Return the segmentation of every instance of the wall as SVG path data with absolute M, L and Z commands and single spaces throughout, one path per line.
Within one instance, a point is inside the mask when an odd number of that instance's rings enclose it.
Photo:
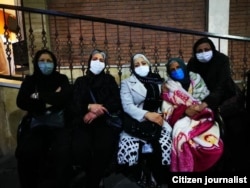
M 0 85 L 4 84 L 7 86 L 0 86 L 0 120 L 1 118 L 0 125 L 0 157 L 7 155 L 10 155 L 14 153 L 16 146 L 16 135 L 18 124 L 20 120 L 25 113 L 25 112 L 19 109 L 16 105 L 16 98 L 20 82 L 16 81 L 9 81 L 9 84 L 7 80 L 0 79 Z
M 106 1 L 100 0 L 39 0 L 35 1 L 29 0 L 23 0 L 24 6 L 37 8 L 41 8 L 90 16 L 141 23 L 185 29 L 189 29 L 197 31 L 208 31 L 223 34 L 227 31 L 229 35 L 249 36 L 250 27 L 249 20 L 250 1 L 246 0 L 225 0 L 217 2 L 216 0 L 204 0 L 200 1 L 192 0 L 113 0 Z M 126 64 L 129 59 L 128 53 L 142 52 L 142 41 L 144 42 L 146 55 L 148 55 L 149 59 L 154 62 L 155 53 L 155 49 L 158 49 L 157 62 L 166 62 L 166 47 L 168 43 L 172 56 L 180 56 L 179 52 L 183 52 L 182 56 L 186 62 L 192 56 L 191 51 L 193 43 L 199 36 L 194 37 L 182 35 L 181 40 L 179 35 L 174 35 L 172 32 L 160 34 L 148 33 L 144 36 L 140 35 L 143 31 L 132 29 L 131 38 L 128 28 L 119 27 L 120 34 L 120 41 L 118 40 L 117 27 L 107 26 L 108 52 L 111 64 Z M 82 31 L 80 31 L 79 20 L 67 22 L 67 20 L 58 20 L 57 27 L 59 34 L 60 46 L 61 66 L 68 66 L 71 64 L 78 66 L 80 62 L 86 63 L 88 57 L 89 51 L 93 49 L 92 33 L 94 27 L 97 48 L 106 49 L 104 42 L 104 29 L 103 24 L 95 24 L 92 29 L 91 23 L 82 21 Z M 250 51 L 244 54 L 243 43 L 234 44 L 234 46 L 229 45 L 225 50 L 221 41 L 217 46 L 223 52 L 230 56 L 233 64 L 235 79 L 240 80 L 243 74 L 242 67 L 242 60 L 249 55 Z M 32 17 L 32 23 L 38 23 L 34 27 L 40 31 L 35 33 L 36 42 L 41 40 L 41 24 L 40 16 Z M 48 42 L 51 38 L 51 43 L 55 45 L 55 22 L 51 19 L 50 31 L 46 31 Z M 72 45 L 72 61 L 68 61 L 68 55 L 69 50 L 66 36 L 68 35 L 68 27 L 69 27 Z M 82 32 L 84 39 L 84 50 L 83 58 L 78 54 L 82 54 L 79 44 L 79 37 Z M 131 51 L 128 44 L 130 40 L 137 43 Z M 42 42 L 35 44 L 35 50 L 41 49 Z M 120 49 L 121 62 L 119 62 L 116 49 Z M 51 50 L 55 50 L 58 46 L 51 46 Z M 249 60 L 243 67 L 249 67 Z M 27 37 L 29 37 L 28 28 L 27 30 Z M 116 46 L 120 42 L 120 47 Z M 207 6 L 211 4 L 216 6 Z M 213 29 L 208 27 L 212 25 Z M 227 22 L 229 16 L 229 24 Z M 221 28 L 227 28 L 222 30 Z M 220 22 L 215 21 L 220 20 Z
M 13 155 L 16 147 L 16 136 L 18 124 L 20 120 L 25 113 L 25 112 L 17 108 L 16 103 L 16 96 L 21 82 L 17 81 L 13 81 L 2 79 L 0 79 L 0 133 L 0 158 L 4 156 L 11 155 Z M 5 4 L 14 5 L 17 0 L 1 0 L 1 4 Z M 15 14 L 15 11 L 8 11 L 8 13 Z
M 82 1 L 78 0 L 48 0 L 48 9 L 53 10 L 71 13 L 77 13 L 81 15 L 91 16 L 124 21 L 161 26 L 165 26 L 183 29 L 190 29 L 199 31 L 203 31 L 206 23 L 204 18 L 206 13 L 205 8 L 205 1 L 185 0 L 171 0 L 167 1 L 161 0 L 111 0 L 107 1 L 97 0 L 93 1 L 87 0 Z M 184 52 L 184 58 L 186 61 L 190 58 L 191 54 L 192 43 L 185 41 L 185 37 L 181 42 L 178 36 L 168 32 L 168 39 L 166 39 L 166 33 L 154 35 L 154 32 L 145 32 L 143 37 L 141 29 L 132 28 L 130 33 L 129 29 L 124 27 L 119 27 L 119 37 L 117 31 L 118 29 L 114 26 L 107 25 L 107 34 L 110 62 L 114 64 L 118 62 L 115 49 L 121 49 L 120 54 L 122 58 L 121 63 L 126 64 L 129 59 L 128 53 L 130 50 L 127 41 L 137 42 L 137 44 L 133 46 L 132 53 L 138 52 L 142 52 L 142 42 L 144 42 L 145 52 L 148 56 L 150 61 L 154 61 L 154 49 L 159 47 L 159 57 L 158 62 L 166 62 L 166 49 L 160 47 L 165 45 L 169 42 L 171 45 L 171 56 L 179 56 L 179 44 L 182 43 L 182 47 Z M 97 48 L 105 49 L 104 42 L 104 26 L 101 24 L 96 24 L 92 27 L 91 23 L 82 22 L 82 33 L 84 34 L 84 38 L 91 39 L 93 31 L 95 34 Z M 78 21 L 69 24 L 71 33 L 72 41 L 79 41 L 79 35 L 81 32 L 78 27 L 74 28 Z M 59 29 L 60 35 L 64 36 L 68 33 L 66 22 L 65 25 Z M 90 48 L 92 47 L 93 41 L 89 40 L 84 40 L 85 47 Z M 79 53 L 79 49 L 77 43 L 73 47 L 73 52 Z M 51 25 L 51 33 L 54 33 L 53 26 Z M 74 62 L 80 62 L 77 58 Z M 119 47 L 115 44 L 120 43 Z
M 249 37 L 250 29 L 249 19 L 250 15 L 250 0 L 226 0 L 218 2 L 215 0 L 204 0 L 200 1 L 192 0 L 120 0 L 111 0 L 107 1 L 97 0 L 47 0 L 47 9 L 84 15 L 140 23 L 184 29 L 188 29 L 198 31 L 207 31 L 222 34 L 236 35 Z M 108 33 L 107 34 L 110 62 L 113 64 L 126 64 L 129 58 L 128 54 L 130 50 L 126 41 L 138 42 L 132 49 L 132 53 L 142 51 L 142 40 L 146 48 L 145 53 L 149 58 L 150 61 L 154 62 L 155 49 L 157 49 L 157 62 L 166 62 L 166 45 L 171 49 L 171 56 L 180 56 L 179 52 L 181 51 L 183 59 L 187 62 L 191 56 L 192 45 L 199 36 L 174 35 L 173 33 L 169 33 L 161 35 L 157 33 L 154 37 L 153 31 L 151 36 L 147 31 L 147 35 L 141 36 L 142 31 L 132 29 L 131 38 L 128 28 L 127 30 L 119 26 L 120 38 L 118 42 L 117 28 L 107 26 Z M 106 49 L 104 42 L 104 28 L 102 24 L 95 24 L 93 27 L 91 24 L 82 22 L 82 30 L 83 31 L 79 31 L 78 20 L 67 25 L 66 22 L 57 24 L 63 26 L 59 28 L 60 36 L 66 36 L 68 32 L 67 28 L 70 27 L 73 54 L 74 58 L 71 62 L 75 65 L 82 60 L 76 55 L 80 54 L 79 43 L 79 37 L 82 32 L 84 37 L 85 50 L 87 54 L 92 47 L 94 41 L 88 40 L 92 38 L 92 32 L 94 31 L 96 40 L 95 45 L 101 49 Z M 215 42 L 217 47 L 231 58 L 232 67 L 234 79 L 238 80 L 242 78 L 244 74 L 244 69 L 250 68 L 250 61 L 245 59 L 250 56 L 250 52 L 243 49 L 245 44 L 241 42 L 230 44 L 225 49 L 226 41 Z M 61 41 L 61 55 L 68 51 L 67 45 L 67 41 Z M 120 63 L 117 57 L 116 49 L 120 48 L 119 54 L 122 58 Z M 50 25 L 51 33 L 55 33 L 54 26 Z M 68 66 L 69 62 L 65 60 L 62 65 Z M 85 63 L 87 58 L 84 55 L 83 62 Z M 213 25 L 213 31 L 209 26 Z M 120 43 L 119 47 L 116 43 Z
M 0 73 L 3 74 L 10 74 L 10 71 L 11 71 L 12 74 L 15 74 L 13 57 L 11 55 L 11 58 L 10 62 L 12 66 L 12 69 L 10 70 L 8 64 L 10 64 L 9 63 L 6 57 L 6 53 L 5 50 L 6 46 L 3 45 L 5 41 L 4 32 L 4 19 L 6 19 L 7 21 L 8 16 L 12 16 L 11 17 L 15 15 L 15 11 L 13 10 L 5 10 L 5 18 L 2 10 L 0 10 L 0 60 L 1 58 L 0 67 Z M 1 4 L 15 5 L 15 0 L 1 0 Z M 11 32 L 9 32 L 9 42 L 14 42 L 16 41 L 15 34 Z M 6 61 L 3 60 L 6 59 Z M 11 49 L 11 46 L 10 47 Z
M 228 34 L 229 26 L 229 16 L 228 12 L 231 12 L 229 11 L 229 7 L 230 3 L 229 0 L 219 0 L 221 1 L 214 0 L 210 0 L 209 3 L 209 7 L 208 26 L 208 31 L 214 33 L 218 33 L 227 35 Z M 228 41 L 226 40 L 220 40 L 220 45 L 218 45 L 218 39 L 212 39 L 216 47 L 216 49 L 218 49 L 223 53 L 228 55 Z M 220 8 L 223 7 L 223 9 Z M 220 27 L 217 26 L 219 25 Z
M 201 1 L 193 0 L 110 0 L 108 1 L 98 0 L 47 0 L 48 4 L 48 9 L 72 13 L 79 13 L 79 14 L 127 21 L 157 25 L 201 31 L 206 31 L 208 27 L 206 20 L 208 19 L 206 7 L 210 0 L 199 0 Z M 228 34 L 249 37 L 250 35 L 250 26 L 249 22 L 250 12 L 250 0 L 225 0 L 229 2 L 229 30 Z M 220 9 L 225 9 L 220 7 L 214 14 L 221 14 Z M 220 0 L 217 5 L 220 6 Z M 220 28 L 220 25 L 216 26 Z

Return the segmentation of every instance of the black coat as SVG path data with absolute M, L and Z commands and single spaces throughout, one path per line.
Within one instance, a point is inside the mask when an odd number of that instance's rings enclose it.
M 84 115 L 88 112 L 88 105 L 95 103 L 92 99 L 90 93 L 90 88 L 98 104 L 101 104 L 111 113 L 123 110 L 122 109 L 120 97 L 120 91 L 118 85 L 115 80 L 115 78 L 111 75 L 103 72 L 98 75 L 95 75 L 90 72 L 85 76 L 78 77 L 75 82 L 73 86 L 73 96 L 70 111 L 72 114 L 73 122 L 78 124 L 83 124 L 83 119 Z M 101 124 L 105 123 L 103 115 L 92 122 L 92 124 Z
M 212 59 L 207 63 L 203 63 L 199 62 L 196 58 L 192 57 L 189 61 L 187 67 L 188 71 L 193 71 L 191 72 L 199 73 L 204 80 L 207 86 L 210 91 L 210 95 L 205 98 L 204 100 L 208 105 L 209 107 L 213 109 L 217 109 L 220 104 L 227 99 L 231 97 L 236 94 L 235 85 L 231 77 L 231 73 L 229 61 L 229 58 L 225 55 L 215 50 L 214 49 Z
M 36 114 L 42 114 L 48 110 L 52 111 L 64 109 L 66 105 L 69 98 L 70 92 L 71 87 L 68 79 L 66 75 L 55 72 L 48 76 L 39 76 L 35 75 L 27 76 L 22 83 L 16 100 L 17 106 L 23 110 L 27 111 L 31 114 L 35 113 Z M 33 99 L 29 96 L 36 92 L 40 93 L 39 94 L 39 99 Z M 57 87 L 61 87 L 61 92 L 56 92 Z M 46 107 L 46 104 L 50 104 L 50 107 Z

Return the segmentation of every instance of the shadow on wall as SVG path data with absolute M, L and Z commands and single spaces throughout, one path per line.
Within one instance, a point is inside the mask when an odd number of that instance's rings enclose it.
M 22 117 L 23 117 L 26 112 L 19 109 L 16 105 L 16 98 L 18 90 L 18 89 L 14 88 L 0 87 L 0 120 L 1 118 L 0 125 L 0 157 L 8 155 L 13 155 L 15 151 L 16 147 L 17 128 Z
M 2 110 L 0 110 L 0 117 L 2 121 L 1 120 L 0 131 L 0 153 L 0 157 L 2 156 L 9 155 L 13 155 L 15 151 L 16 147 L 16 143 L 17 131 L 19 123 L 23 116 L 24 116 L 25 112 L 18 110 L 12 112 L 7 116 L 7 120 L 6 117 L 6 113 Z

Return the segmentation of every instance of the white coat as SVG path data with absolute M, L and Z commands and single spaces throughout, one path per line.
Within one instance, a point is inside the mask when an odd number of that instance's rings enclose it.
M 129 78 L 122 80 L 121 84 L 121 88 L 120 93 L 122 104 L 124 112 L 125 112 L 135 119 L 139 121 L 141 121 L 145 120 L 144 116 L 148 111 L 143 109 L 144 101 L 146 97 L 147 91 L 143 84 L 133 75 L 132 74 Z M 160 90 L 161 86 L 159 83 L 159 88 Z M 160 113 L 160 108 L 159 111 Z

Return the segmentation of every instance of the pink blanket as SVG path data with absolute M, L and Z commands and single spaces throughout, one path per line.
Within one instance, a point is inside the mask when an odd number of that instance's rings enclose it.
M 172 172 L 199 172 L 208 170 L 211 167 L 218 161 L 221 156 L 223 152 L 223 143 L 220 138 L 220 134 L 218 124 L 214 120 L 213 112 L 208 108 L 206 108 L 201 112 L 197 115 L 192 117 L 185 116 L 183 117 L 186 108 L 190 105 L 200 101 L 193 99 L 191 95 L 185 93 L 185 90 L 178 90 L 178 88 L 171 88 L 169 92 L 163 94 L 163 99 L 172 105 L 172 110 L 170 110 L 171 114 L 168 114 L 166 121 L 168 121 L 173 128 L 172 136 L 173 140 L 171 156 L 171 162 L 170 167 Z

